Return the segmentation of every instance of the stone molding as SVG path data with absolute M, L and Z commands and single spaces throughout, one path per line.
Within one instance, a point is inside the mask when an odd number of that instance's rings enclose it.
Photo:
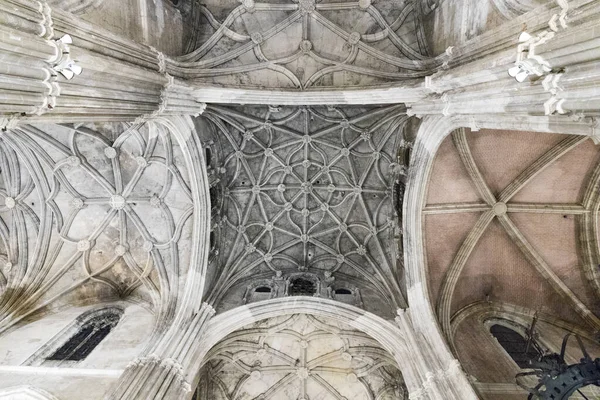
M 106 396 L 106 400 L 131 400 L 135 399 L 144 400 L 154 399 L 159 400 L 168 399 L 177 400 L 190 396 L 192 391 L 191 381 L 187 379 L 190 367 L 187 355 L 202 344 L 201 338 L 206 330 L 207 324 L 214 314 L 214 309 L 208 303 L 203 303 L 197 313 L 190 318 L 185 324 L 173 324 L 156 344 L 150 354 L 139 357 L 129 363 L 121 376 L 114 392 Z
M 133 121 L 141 123 L 162 115 L 198 115 L 203 112 L 205 104 L 196 100 L 193 89 L 169 72 L 165 55 L 155 49 L 120 38 L 102 28 L 91 25 L 64 11 L 51 8 L 46 1 L 3 0 L 17 11 L 0 24 L 8 33 L 0 36 L 0 40 L 8 50 L 4 56 L 7 70 L 0 72 L 14 83 L 14 90 L 19 95 L 4 93 L 0 96 L 0 102 L 5 110 L 0 117 L 0 128 L 4 130 L 12 128 L 18 123 L 41 121 L 76 122 L 103 121 Z M 38 17 L 38 25 L 33 25 L 18 9 L 25 9 Z M 67 84 L 71 78 L 76 78 L 77 87 Z M 23 59 L 33 60 L 26 64 Z M 54 37 L 61 34 L 60 40 Z

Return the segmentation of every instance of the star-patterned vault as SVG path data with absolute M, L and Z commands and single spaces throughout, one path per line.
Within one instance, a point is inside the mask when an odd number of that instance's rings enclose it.
M 387 300 L 392 308 L 404 305 L 404 297 L 400 288 L 401 267 L 396 259 L 398 227 L 395 205 L 394 185 L 402 171 L 397 156 L 401 147 L 406 145 L 401 135 L 407 118 L 402 106 L 339 109 L 331 107 L 301 108 L 260 107 L 230 108 L 209 105 L 203 117 L 211 121 L 222 152 L 221 172 L 222 176 L 223 214 L 220 223 L 222 235 L 218 265 L 219 273 L 213 295 L 219 298 L 231 287 L 250 277 L 282 279 L 294 272 L 309 272 L 324 277 L 324 281 L 336 279 L 351 283 L 367 297 L 371 294 Z

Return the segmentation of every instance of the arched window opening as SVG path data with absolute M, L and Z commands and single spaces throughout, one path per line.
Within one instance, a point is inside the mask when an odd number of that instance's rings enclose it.
M 514 330 L 503 325 L 497 324 L 491 325 L 490 332 L 520 368 L 530 368 L 530 361 L 538 359 L 541 355 L 534 344 L 529 342 L 520 334 Z
M 267 300 L 271 298 L 271 292 L 274 290 L 267 286 L 260 286 L 256 288 L 255 288 L 252 294 L 251 302 L 259 301 L 263 300 Z
M 76 333 L 70 337 L 67 341 L 49 356 L 45 359 L 51 361 L 80 361 L 85 359 L 106 337 L 118 323 L 121 317 L 120 313 L 110 311 L 92 317 L 84 321 Z
M 210 232 L 209 241 L 210 250 L 213 250 L 215 246 L 216 243 L 215 232 L 213 231 Z
M 333 292 L 333 298 L 336 300 L 347 304 L 356 305 L 356 300 L 354 291 L 351 290 L 347 288 L 336 288 Z
M 214 210 L 217 207 L 218 203 L 219 192 L 217 186 L 211 186 L 209 190 L 210 202 L 211 202 L 211 206 Z
M 207 166 L 210 167 L 212 164 L 212 152 L 210 148 L 206 146 L 205 151 L 205 161 Z M 174 0 L 177 1 L 178 3 L 178 0 Z
M 296 278 L 290 282 L 289 287 L 288 294 L 291 296 L 313 296 L 316 292 L 315 284 L 311 281 L 307 279 L 301 278 Z

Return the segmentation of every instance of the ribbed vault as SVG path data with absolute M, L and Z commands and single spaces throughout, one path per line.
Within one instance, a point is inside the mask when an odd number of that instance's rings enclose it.
M 598 211 L 598 150 L 587 137 L 572 135 L 546 135 L 530 132 L 490 131 L 475 132 L 459 129 L 441 145 L 433 169 L 427 204 L 424 209 L 428 264 L 431 288 L 441 325 L 448 337 L 452 337 L 451 320 L 460 310 L 478 301 L 499 301 L 558 316 L 593 332 L 600 328 L 598 317 L 598 235 L 597 231 Z
M 2 328 L 47 307 L 84 302 L 93 303 L 121 298 L 135 299 L 155 310 L 163 319 L 172 317 L 180 288 L 179 276 L 186 274 L 192 250 L 191 235 L 193 202 L 184 154 L 169 131 L 159 124 L 143 124 L 111 123 L 64 125 L 43 124 L 22 126 L 0 137 L 0 163 L 2 171 L 0 189 L 0 258 L 3 262 L 0 271 L 3 295 L 1 306 L 8 317 L 0 323 Z
M 208 353 L 207 362 L 201 374 L 198 399 L 230 400 L 307 399 L 399 400 L 409 398 L 402 376 L 392 356 L 380 347 L 379 343 L 365 334 L 341 323 L 305 314 L 296 314 L 261 321 L 234 332 L 225 338 Z
M 407 118 L 402 106 L 368 108 L 286 108 L 264 107 L 230 108 L 209 105 L 203 117 L 211 121 L 222 151 L 223 215 L 219 224 L 221 233 L 219 257 L 216 268 L 219 272 L 212 296 L 220 300 L 231 287 L 256 279 L 285 279 L 292 273 L 310 272 L 319 276 L 323 285 L 330 285 L 335 281 L 349 282 L 362 291 L 363 297 L 373 296 L 391 312 L 398 307 L 406 305 L 401 287 L 402 268 L 396 257 L 398 218 L 395 205 L 401 192 L 394 193 L 396 183 L 403 171 L 399 164 L 398 154 L 400 149 L 407 146 L 402 137 Z
M 423 77 L 444 62 L 443 57 L 437 58 L 429 56 L 422 19 L 433 7 L 425 2 L 402 1 L 386 2 L 330 0 L 287 0 L 260 2 L 252 0 L 234 1 L 211 0 L 202 5 L 193 2 L 191 11 L 196 24 L 189 41 L 188 52 L 177 61 L 181 67 L 194 67 L 190 77 L 201 81 L 232 85 L 289 88 L 304 90 L 316 87 L 346 87 L 363 86 Z

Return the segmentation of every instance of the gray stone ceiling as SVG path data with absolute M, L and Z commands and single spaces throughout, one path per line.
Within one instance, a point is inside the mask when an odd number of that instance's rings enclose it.
M 363 297 L 377 299 L 376 303 L 386 302 L 391 311 L 405 304 L 400 282 L 403 267 L 397 257 L 398 216 L 395 210 L 394 184 L 402 171 L 397 158 L 399 149 L 407 144 L 402 140 L 402 129 L 407 119 L 402 106 L 367 108 L 242 107 L 232 108 L 210 105 L 202 117 L 210 120 L 221 151 L 220 160 L 222 178 L 223 216 L 219 224 L 221 233 L 219 258 L 217 262 L 220 273 L 212 296 L 221 297 L 231 287 L 255 278 L 284 277 L 291 273 L 307 271 L 320 275 L 324 281 L 336 279 L 351 283 L 362 290 Z
M 402 1 L 292 0 L 272 0 L 260 2 L 252 0 L 209 0 L 201 4 L 191 4 L 194 24 L 186 55 L 179 58 L 181 63 L 194 63 L 194 77 L 201 81 L 232 85 L 287 88 L 304 90 L 316 87 L 366 86 L 423 77 L 442 64 L 443 58 L 430 57 L 421 20 L 430 9 L 425 2 Z

